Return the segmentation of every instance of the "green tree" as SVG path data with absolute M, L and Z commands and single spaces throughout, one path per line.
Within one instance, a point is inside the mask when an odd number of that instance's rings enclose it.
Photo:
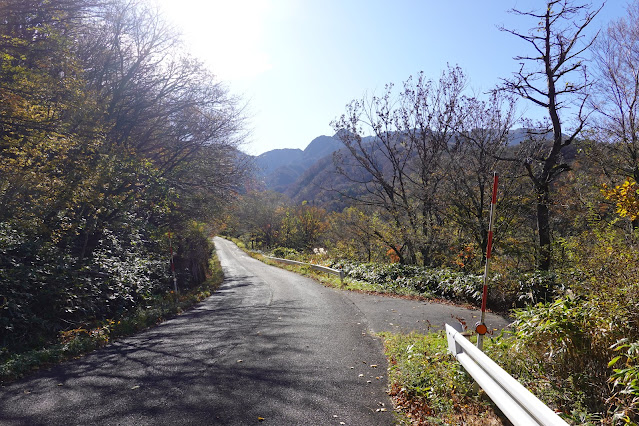
M 172 231 L 181 286 L 202 282 L 209 257 L 208 229 L 202 223 L 219 214 L 222 206 L 236 195 L 246 166 L 237 159 L 237 144 L 242 140 L 242 113 L 238 101 L 197 61 L 183 52 L 179 40 L 152 8 L 138 2 L 67 0 L 0 0 L 0 282 L 2 344 L 17 343 L 53 337 L 60 329 L 117 314 L 168 288 L 168 230 Z
M 311 249 L 319 242 L 328 225 L 326 219 L 326 212 L 324 209 L 314 206 L 308 204 L 308 202 L 304 201 L 301 206 L 297 208 L 297 221 L 299 225 L 300 239 L 301 246 L 306 249 Z

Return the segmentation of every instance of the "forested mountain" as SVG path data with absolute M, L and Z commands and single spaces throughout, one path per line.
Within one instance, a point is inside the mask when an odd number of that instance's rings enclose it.
M 337 138 L 326 136 L 317 136 L 304 150 L 298 149 L 278 149 L 269 151 L 260 155 L 255 158 L 255 170 L 257 177 L 263 181 L 266 189 L 284 193 L 290 185 L 297 181 L 304 172 L 316 163 L 342 147 L 341 143 Z
M 263 183 L 265 189 L 285 194 L 293 202 L 297 204 L 307 201 L 332 211 L 340 211 L 353 203 L 351 198 L 361 194 L 362 188 L 354 185 L 345 178 L 343 174 L 337 173 L 333 159 L 333 153 L 345 149 L 337 134 L 331 137 L 327 136 L 320 136 L 312 140 L 305 150 L 295 149 L 277 149 L 266 152 L 254 158 L 255 174 Z M 517 147 L 527 136 L 527 129 L 519 128 L 508 131 L 508 146 Z M 370 136 L 363 138 L 365 144 L 371 144 L 374 138 Z

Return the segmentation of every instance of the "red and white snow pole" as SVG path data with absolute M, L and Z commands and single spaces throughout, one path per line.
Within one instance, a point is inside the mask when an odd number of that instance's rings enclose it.
M 483 282 L 483 289 L 480 321 L 476 325 L 475 329 L 478 335 L 477 346 L 480 350 L 483 350 L 483 344 L 484 336 L 487 332 L 487 328 L 485 324 L 485 319 L 488 290 L 488 286 L 487 288 L 489 265 L 492 251 L 493 231 L 493 226 L 497 196 L 498 178 L 498 174 L 494 171 L 494 176 L 492 196 L 489 222 L 488 239 L 487 243 L 485 268 Z

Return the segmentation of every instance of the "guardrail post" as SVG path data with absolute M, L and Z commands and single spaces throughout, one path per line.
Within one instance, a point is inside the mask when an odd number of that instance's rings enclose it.
M 453 334 L 447 331 L 448 351 L 456 357 L 460 353 L 463 351 L 461 347 L 455 340 Z M 450 327 L 459 333 L 463 333 L 463 325 L 460 323 L 456 323 L 452 325 L 445 324 Z

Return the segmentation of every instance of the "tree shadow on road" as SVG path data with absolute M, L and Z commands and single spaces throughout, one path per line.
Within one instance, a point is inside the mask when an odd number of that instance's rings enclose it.
M 1 424 L 235 424 L 254 423 L 258 417 L 277 419 L 279 424 L 307 424 L 306 412 L 327 411 L 326 416 L 338 415 L 346 418 L 349 414 L 348 407 L 340 405 L 344 392 L 352 392 L 362 386 L 359 376 L 347 370 L 327 373 L 322 365 L 297 361 L 313 357 L 317 343 L 296 334 L 296 326 L 305 313 L 291 302 L 273 302 L 257 285 L 252 297 L 261 302 L 247 304 L 245 292 L 240 295 L 237 290 L 252 285 L 246 276 L 227 281 L 213 296 L 186 313 L 138 335 L 119 341 L 80 359 L 65 363 L 3 388 L 0 394 Z

